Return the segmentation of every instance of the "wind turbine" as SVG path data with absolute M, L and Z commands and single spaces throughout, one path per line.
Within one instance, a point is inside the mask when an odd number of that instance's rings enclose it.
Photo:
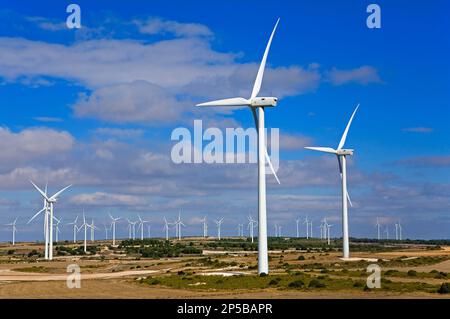
M 207 236 L 208 225 L 207 224 L 206 216 L 204 216 L 204 218 L 200 220 L 203 224 L 203 237 L 206 238 Z
M 299 238 L 299 225 L 300 219 L 297 218 L 295 221 L 296 221 L 296 238 Z
M 139 214 L 138 215 L 139 221 L 138 230 L 140 227 L 141 233 L 141 240 L 145 239 L 144 238 L 144 224 L 149 222 L 150 221 L 143 220 Z
M 251 215 L 249 215 L 248 218 L 249 221 L 248 228 L 250 232 L 251 241 L 253 244 L 254 240 L 254 228 L 256 224 L 257 226 L 257 221 L 253 219 Z
M 320 239 L 326 239 L 326 218 L 324 218 L 321 222 L 320 227 L 319 225 L 320 231 Z
M 105 240 L 108 240 L 108 230 L 111 226 L 108 227 L 107 225 L 104 225 L 105 235 Z
M 43 199 L 44 203 L 43 208 L 34 215 L 27 223 L 28 224 L 33 220 L 40 214 L 45 211 L 44 216 L 44 240 L 45 244 L 44 249 L 45 253 L 44 254 L 46 260 L 48 260 L 49 256 L 48 252 L 49 248 L 49 227 L 48 223 L 49 211 L 49 207 L 46 199 L 45 198 Z M 46 184 L 44 193 L 47 195 L 48 181 Z
M 306 225 L 306 239 L 309 239 L 309 221 L 308 216 L 306 216 L 303 223 Z
M 169 224 L 166 218 L 167 217 L 164 217 L 164 224 L 165 222 L 164 226 L 166 241 L 169 240 L 169 228 L 170 222 Z
M 176 229 L 176 233 L 178 237 L 179 240 L 181 240 L 181 226 L 186 226 L 181 220 L 181 212 L 180 210 L 178 217 L 178 219 L 174 222 Z
M 212 106 L 247 106 L 251 108 L 258 136 L 258 217 L 259 221 L 258 250 L 258 274 L 264 273 L 268 274 L 267 227 L 266 200 L 266 182 L 265 173 L 266 165 L 265 160 L 267 160 L 270 168 L 278 183 L 280 183 L 271 162 L 266 148 L 265 127 L 265 107 L 276 107 L 278 99 L 275 97 L 258 97 L 261 87 L 267 58 L 270 48 L 272 40 L 279 22 L 278 19 L 272 32 L 266 47 L 256 78 L 250 98 L 246 99 L 241 97 L 219 100 L 198 104 L 197 106 L 205 107 Z
M 278 237 L 282 237 L 281 233 L 282 227 L 281 225 L 278 225 Z
M 402 227 L 400 221 L 398 221 L 399 235 L 399 240 L 402 240 Z
M 138 222 L 134 221 L 133 222 L 128 219 L 127 218 L 128 223 L 129 237 L 129 239 L 133 239 L 134 241 L 135 237 L 135 227 L 137 223 Z
M 347 136 L 350 127 L 354 117 L 359 107 L 359 103 L 353 113 L 346 127 L 339 144 L 336 150 L 330 147 L 304 147 L 307 149 L 322 152 L 328 153 L 336 155 L 338 161 L 339 167 L 342 183 L 342 223 L 343 245 L 343 258 L 350 258 L 349 245 L 348 217 L 347 202 L 352 206 L 351 200 L 347 190 L 347 183 L 346 156 L 352 156 L 354 151 L 351 149 L 343 149 Z
M 397 241 L 399 237 L 398 236 L 398 224 L 396 223 L 394 224 L 395 228 L 395 238 Z
M 326 225 L 327 237 L 327 244 L 330 245 L 330 228 L 334 225 L 331 225 L 327 223 Z
M 224 220 L 223 216 L 221 219 L 215 221 L 216 224 L 218 229 L 218 240 L 221 240 L 221 226 L 223 222 L 223 218 Z
M 112 238 L 113 242 L 112 245 L 115 246 L 115 234 L 116 226 L 116 222 L 121 219 L 120 217 L 116 218 L 114 218 L 110 213 L 109 216 L 111 220 L 112 234 Z
M 278 225 L 276 224 L 274 224 L 275 237 L 278 237 Z
M 74 222 L 66 224 L 69 225 L 73 225 L 73 243 L 76 243 L 76 237 L 77 229 L 77 225 L 78 215 L 77 215 L 74 221 Z
M 309 225 L 310 223 L 310 235 L 309 233 L 310 238 L 313 238 L 313 222 L 311 219 Z
M 88 226 L 90 229 L 92 226 L 86 223 L 86 220 L 84 212 L 83 213 L 83 223 L 78 229 L 78 231 L 84 228 L 84 252 L 87 253 L 87 230 Z
M 99 230 L 99 228 L 95 226 L 94 222 L 94 218 L 93 220 L 92 218 L 90 226 L 91 230 L 91 242 L 94 242 L 95 240 L 95 230 Z
M 238 233 L 238 237 L 243 237 L 243 224 L 240 224 L 240 222 L 237 226 Z
M 7 226 L 12 226 L 12 244 L 14 247 L 15 243 L 15 238 L 17 231 L 16 223 L 18 218 L 17 216 L 14 221 L 11 223 L 4 225 Z
M 58 236 L 60 235 L 58 235 L 61 231 L 60 232 L 59 224 L 61 223 L 61 219 L 59 219 L 55 217 L 54 218 L 56 222 L 54 226 L 55 228 L 55 242 L 58 243 Z
M 380 234 L 380 230 L 381 226 L 379 222 L 379 218 L 377 217 L 376 221 L 376 225 L 375 225 L 377 228 L 377 239 L 380 240 L 381 238 Z
M 31 181 L 30 180 L 31 183 L 41 195 L 42 195 L 46 202 L 46 206 L 50 209 L 50 214 L 47 219 L 47 224 L 49 221 L 50 225 L 47 228 L 49 232 L 49 236 L 48 241 L 49 245 L 48 252 L 48 259 L 53 261 L 53 208 L 58 199 L 58 196 L 62 193 L 67 189 L 73 185 L 71 185 L 67 186 L 62 189 L 50 197 L 48 197 L 46 192 L 43 191 Z

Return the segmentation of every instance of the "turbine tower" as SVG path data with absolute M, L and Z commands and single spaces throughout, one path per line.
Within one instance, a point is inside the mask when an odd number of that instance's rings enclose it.
M 202 222 L 203 226 L 203 237 L 206 238 L 207 236 L 207 229 L 208 229 L 206 217 L 205 215 L 204 218 L 200 220 Z
M 399 240 L 402 240 L 402 227 L 400 221 L 398 221 L 399 235 Z
M 4 225 L 7 226 L 12 226 L 12 243 L 13 247 L 15 245 L 15 241 L 17 230 L 16 223 L 18 218 L 16 217 L 14 221 L 11 223 Z
M 166 241 L 169 240 L 169 228 L 170 222 L 169 224 L 165 216 L 164 217 L 164 226 Z
M 377 239 L 380 240 L 381 238 L 380 234 L 380 230 L 381 226 L 379 222 L 379 218 L 377 217 L 376 221 L 376 225 L 375 225 L 377 229 Z
M 265 127 L 265 107 L 276 107 L 278 98 L 274 97 L 258 97 L 261 87 L 266 63 L 272 40 L 280 20 L 278 19 L 272 32 L 266 47 L 256 78 L 250 98 L 248 99 L 240 97 L 220 100 L 199 104 L 197 106 L 205 107 L 212 106 L 247 106 L 251 109 L 255 123 L 258 137 L 258 217 L 259 221 L 258 250 L 258 274 L 269 273 L 268 264 L 267 231 L 266 196 L 266 165 L 265 160 L 267 160 L 270 168 L 278 183 L 279 181 L 271 162 L 266 148 Z
M 252 244 L 254 241 L 254 227 L 257 225 L 257 221 L 253 219 L 251 215 L 249 215 L 248 218 L 249 222 L 248 227 L 250 234 Z
M 398 240 L 399 240 L 398 233 L 398 224 L 396 223 L 394 224 L 395 228 L 395 239 Z
M 306 239 L 309 239 L 309 221 L 308 216 L 306 216 L 303 223 L 306 225 Z
M 306 149 L 333 154 L 337 156 L 342 183 L 342 225 L 343 247 L 343 258 L 350 258 L 349 245 L 348 216 L 347 202 L 352 206 L 350 198 L 347 191 L 347 185 L 346 156 L 352 156 L 354 151 L 351 149 L 343 149 L 347 136 L 350 127 L 353 120 L 355 114 L 359 108 L 359 104 L 358 104 L 351 117 L 346 127 L 337 149 L 334 149 L 330 147 L 305 147 Z
M 42 196 L 46 202 L 46 207 L 50 210 L 50 214 L 47 219 L 47 223 L 46 229 L 48 229 L 49 234 L 48 243 L 49 247 L 47 248 L 48 250 L 48 259 L 53 261 L 53 208 L 58 199 L 58 196 L 62 193 L 67 189 L 73 185 L 71 185 L 67 186 L 56 193 L 52 196 L 48 198 L 46 191 L 45 192 L 43 191 L 31 181 L 30 180 L 31 183 L 35 188 Z M 39 211 L 32 219 L 40 213 Z M 45 207 L 44 209 L 40 211 L 42 211 L 46 209 Z M 51 224 L 49 226 L 48 223 L 49 223 Z
M 35 214 L 27 223 L 28 224 L 37 217 L 40 213 L 44 212 L 44 240 L 45 244 L 44 249 L 45 255 L 44 255 L 46 260 L 48 260 L 49 237 L 49 231 L 48 227 L 49 227 L 48 223 L 49 213 L 49 207 L 46 199 L 44 197 L 43 202 L 44 200 L 44 205 L 42 209 Z M 47 195 L 48 181 L 46 184 L 44 193 Z
M 77 229 L 77 225 L 78 215 L 77 215 L 74 221 L 74 222 L 66 224 L 69 225 L 74 225 L 72 226 L 73 228 L 73 243 L 76 243 L 76 237 Z
M 299 227 L 300 219 L 297 218 L 296 221 L 296 238 L 299 238 Z
M 87 228 L 91 228 L 92 226 L 86 223 L 86 220 L 84 212 L 83 213 L 83 223 L 78 229 L 78 231 L 84 228 L 84 252 L 87 253 Z
M 217 235 L 219 241 L 220 239 L 221 241 L 221 226 L 223 222 L 223 218 L 224 220 L 223 216 L 221 219 L 215 221 L 218 230 L 217 231 L 218 237 Z
M 331 225 L 327 223 L 326 225 L 327 237 L 327 244 L 330 245 L 330 228 L 334 225 Z
M 178 218 L 174 223 L 174 224 L 176 228 L 176 235 L 178 236 L 178 240 L 181 240 L 181 226 L 186 226 L 181 220 L 181 212 L 180 210 L 178 217 Z
M 116 235 L 115 237 L 116 227 L 116 222 L 121 219 L 120 217 L 116 218 L 114 218 L 110 213 L 109 216 L 111 220 L 112 236 L 112 245 L 115 246 L 115 241 Z
M 139 214 L 138 215 L 139 221 L 138 230 L 140 227 L 141 233 L 141 240 L 145 239 L 144 238 L 144 224 L 149 222 L 150 221 L 143 220 Z
M 59 224 L 61 223 L 61 219 L 59 219 L 55 217 L 54 218 L 54 219 L 56 222 L 54 226 L 55 228 L 55 242 L 58 243 L 58 239 L 60 231 Z

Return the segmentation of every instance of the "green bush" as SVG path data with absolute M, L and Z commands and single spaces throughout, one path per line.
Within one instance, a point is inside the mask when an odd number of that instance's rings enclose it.
M 298 258 L 298 260 L 302 260 L 301 261 L 305 260 L 305 257 L 302 255 L 301 254 Z
M 413 277 L 417 276 L 417 271 L 413 270 L 409 270 L 407 273 L 407 275 Z
M 293 288 L 300 288 L 304 287 L 304 282 L 301 280 L 296 280 L 288 284 L 288 287 Z
M 317 279 L 312 279 L 309 284 L 308 287 L 311 288 L 324 288 L 325 286 L 326 285 Z
M 443 283 L 440 288 L 439 288 L 437 292 L 441 294 L 449 294 L 450 292 L 450 285 L 447 283 Z

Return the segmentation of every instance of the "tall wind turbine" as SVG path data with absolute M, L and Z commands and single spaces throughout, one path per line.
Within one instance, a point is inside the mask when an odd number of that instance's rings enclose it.
M 77 229 L 77 225 L 78 215 L 77 215 L 74 221 L 74 222 L 66 224 L 68 225 L 72 225 L 73 229 L 73 243 L 76 243 L 76 237 Z
M 12 226 L 12 243 L 13 247 L 15 245 L 15 241 L 17 230 L 16 223 L 18 218 L 16 217 L 14 221 L 11 223 L 4 225 L 7 226 Z
M 280 225 L 278 225 L 278 237 L 282 237 L 281 230 L 282 230 L 282 226 Z
M 165 235 L 166 241 L 169 240 L 169 226 L 170 224 L 167 220 L 165 216 L 164 219 L 164 225 Z
M 398 224 L 396 223 L 394 224 L 395 228 L 395 239 L 398 240 L 399 239 L 398 234 Z
M 399 240 L 402 240 L 402 227 L 400 221 L 398 221 L 399 235 Z
M 112 241 L 113 241 L 112 245 L 115 246 L 115 241 L 116 235 L 115 237 L 116 226 L 116 222 L 121 219 L 120 217 L 116 218 L 115 218 L 110 214 L 109 213 L 110 220 L 111 218 L 112 235 Z
M 309 239 L 309 221 L 308 216 L 306 216 L 303 223 L 306 225 L 306 239 Z
M 54 226 L 55 228 L 55 242 L 58 243 L 58 238 L 60 231 L 61 233 L 59 226 L 60 222 L 61 224 L 62 219 L 59 219 L 55 217 L 54 218 L 56 222 Z
M 217 226 L 218 241 L 219 240 L 221 240 L 221 226 L 223 222 L 223 218 L 224 220 L 223 216 L 221 219 L 215 221 L 215 222 Z
M 270 168 L 278 183 L 280 183 L 271 162 L 266 148 L 265 127 L 265 107 L 276 107 L 278 98 L 274 97 L 258 97 L 261 87 L 266 63 L 272 40 L 279 22 L 278 19 L 272 32 L 266 47 L 256 78 L 250 98 L 248 99 L 240 97 L 220 100 L 199 104 L 197 106 L 205 107 L 212 106 L 247 106 L 251 108 L 258 136 L 258 217 L 259 221 L 258 250 L 258 274 L 264 273 L 268 274 L 269 271 L 268 266 L 267 231 L 266 198 L 266 180 L 265 175 L 266 163 L 266 158 Z
M 207 236 L 207 232 L 208 228 L 206 216 L 204 216 L 203 219 L 199 220 L 202 222 L 203 226 L 203 237 L 206 238 Z
M 336 150 L 330 147 L 305 147 L 306 149 L 333 154 L 337 156 L 342 183 L 342 224 L 343 246 L 343 258 L 350 258 L 349 245 L 348 216 L 348 212 L 347 203 L 350 203 L 350 207 L 352 204 L 347 189 L 347 185 L 346 156 L 352 156 L 354 151 L 351 149 L 343 149 L 347 136 L 350 127 L 354 117 L 360 105 L 358 104 L 351 117 L 346 127 L 339 144 Z
M 86 223 L 86 220 L 84 212 L 83 213 L 83 223 L 78 229 L 78 231 L 84 228 L 84 252 L 87 253 L 87 228 L 91 228 L 92 226 L 90 224 Z
M 299 238 L 299 227 L 300 219 L 297 218 L 295 221 L 296 221 L 296 238 Z
M 254 241 L 254 228 L 257 224 L 257 221 L 253 219 L 251 215 L 249 215 L 248 217 L 249 223 L 248 222 L 248 227 L 250 234 L 252 244 Z
M 105 235 L 105 240 L 108 240 L 108 231 L 111 227 L 110 225 L 109 227 L 106 225 L 104 225 Z
M 43 199 L 44 203 L 43 208 L 34 215 L 27 223 L 28 224 L 32 221 L 40 214 L 44 211 L 44 240 L 45 244 L 44 249 L 45 253 L 44 254 L 46 260 L 48 260 L 49 256 L 48 252 L 49 250 L 49 225 L 48 221 L 49 217 L 49 207 L 46 199 L 45 198 Z M 47 181 L 44 192 L 46 196 L 47 194 L 48 182 Z
M 143 220 L 139 214 L 138 215 L 139 222 L 138 229 L 140 228 L 141 232 L 141 240 L 145 239 L 144 238 L 144 224 L 149 222 L 150 221 Z
M 135 227 L 137 223 L 136 221 L 131 221 L 128 219 L 127 218 L 128 223 L 129 235 L 129 239 L 133 239 L 134 241 L 135 237 L 135 232 L 136 234 L 135 229 L 136 231 Z
M 310 238 L 313 238 L 313 222 L 311 219 L 309 223 L 310 227 L 310 232 L 309 234 Z
M 181 220 L 181 212 L 180 210 L 178 217 L 178 219 L 174 222 L 176 229 L 177 233 L 176 231 L 179 240 L 181 240 L 181 226 L 186 226 Z
M 381 238 L 380 234 L 380 230 L 381 226 L 379 222 L 379 218 L 377 217 L 376 221 L 376 225 L 375 225 L 377 229 L 377 239 L 380 240 Z
M 330 245 L 330 229 L 333 225 L 327 223 L 326 225 L 327 237 L 327 244 Z
M 62 189 L 50 197 L 48 197 L 46 192 L 43 191 L 31 181 L 30 180 L 31 183 L 41 195 L 42 195 L 46 202 L 47 207 L 49 208 L 50 214 L 47 220 L 50 224 L 47 228 L 49 233 L 49 237 L 48 240 L 49 244 L 48 253 L 48 259 L 51 260 L 53 259 L 53 216 L 54 218 L 53 212 L 53 208 L 58 199 L 58 196 L 62 193 L 67 189 L 73 185 L 71 185 L 67 186 Z

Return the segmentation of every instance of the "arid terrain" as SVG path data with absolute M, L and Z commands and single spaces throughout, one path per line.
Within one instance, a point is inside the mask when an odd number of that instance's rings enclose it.
M 66 242 L 56 245 L 56 255 L 53 261 L 45 261 L 42 257 L 42 243 L 19 243 L 13 247 L 8 244 L 0 244 L 0 298 L 225 298 L 446 298 L 450 297 L 442 288 L 444 283 L 450 284 L 450 246 L 432 244 L 402 243 L 360 243 L 352 245 L 352 260 L 340 260 L 339 241 L 328 247 L 319 240 L 293 239 L 278 239 L 270 241 L 270 275 L 261 277 L 256 275 L 257 255 L 253 245 L 247 239 L 231 238 L 220 240 L 197 238 L 185 238 L 180 241 L 147 240 L 123 241 L 114 248 L 109 241 L 100 241 L 90 245 L 87 254 L 82 253 L 81 242 L 75 244 Z M 369 289 L 366 285 L 367 278 L 371 273 L 367 273 L 367 265 L 376 264 L 381 268 L 381 289 Z M 67 285 L 67 265 L 79 265 L 81 272 L 81 288 L 69 289 Z

